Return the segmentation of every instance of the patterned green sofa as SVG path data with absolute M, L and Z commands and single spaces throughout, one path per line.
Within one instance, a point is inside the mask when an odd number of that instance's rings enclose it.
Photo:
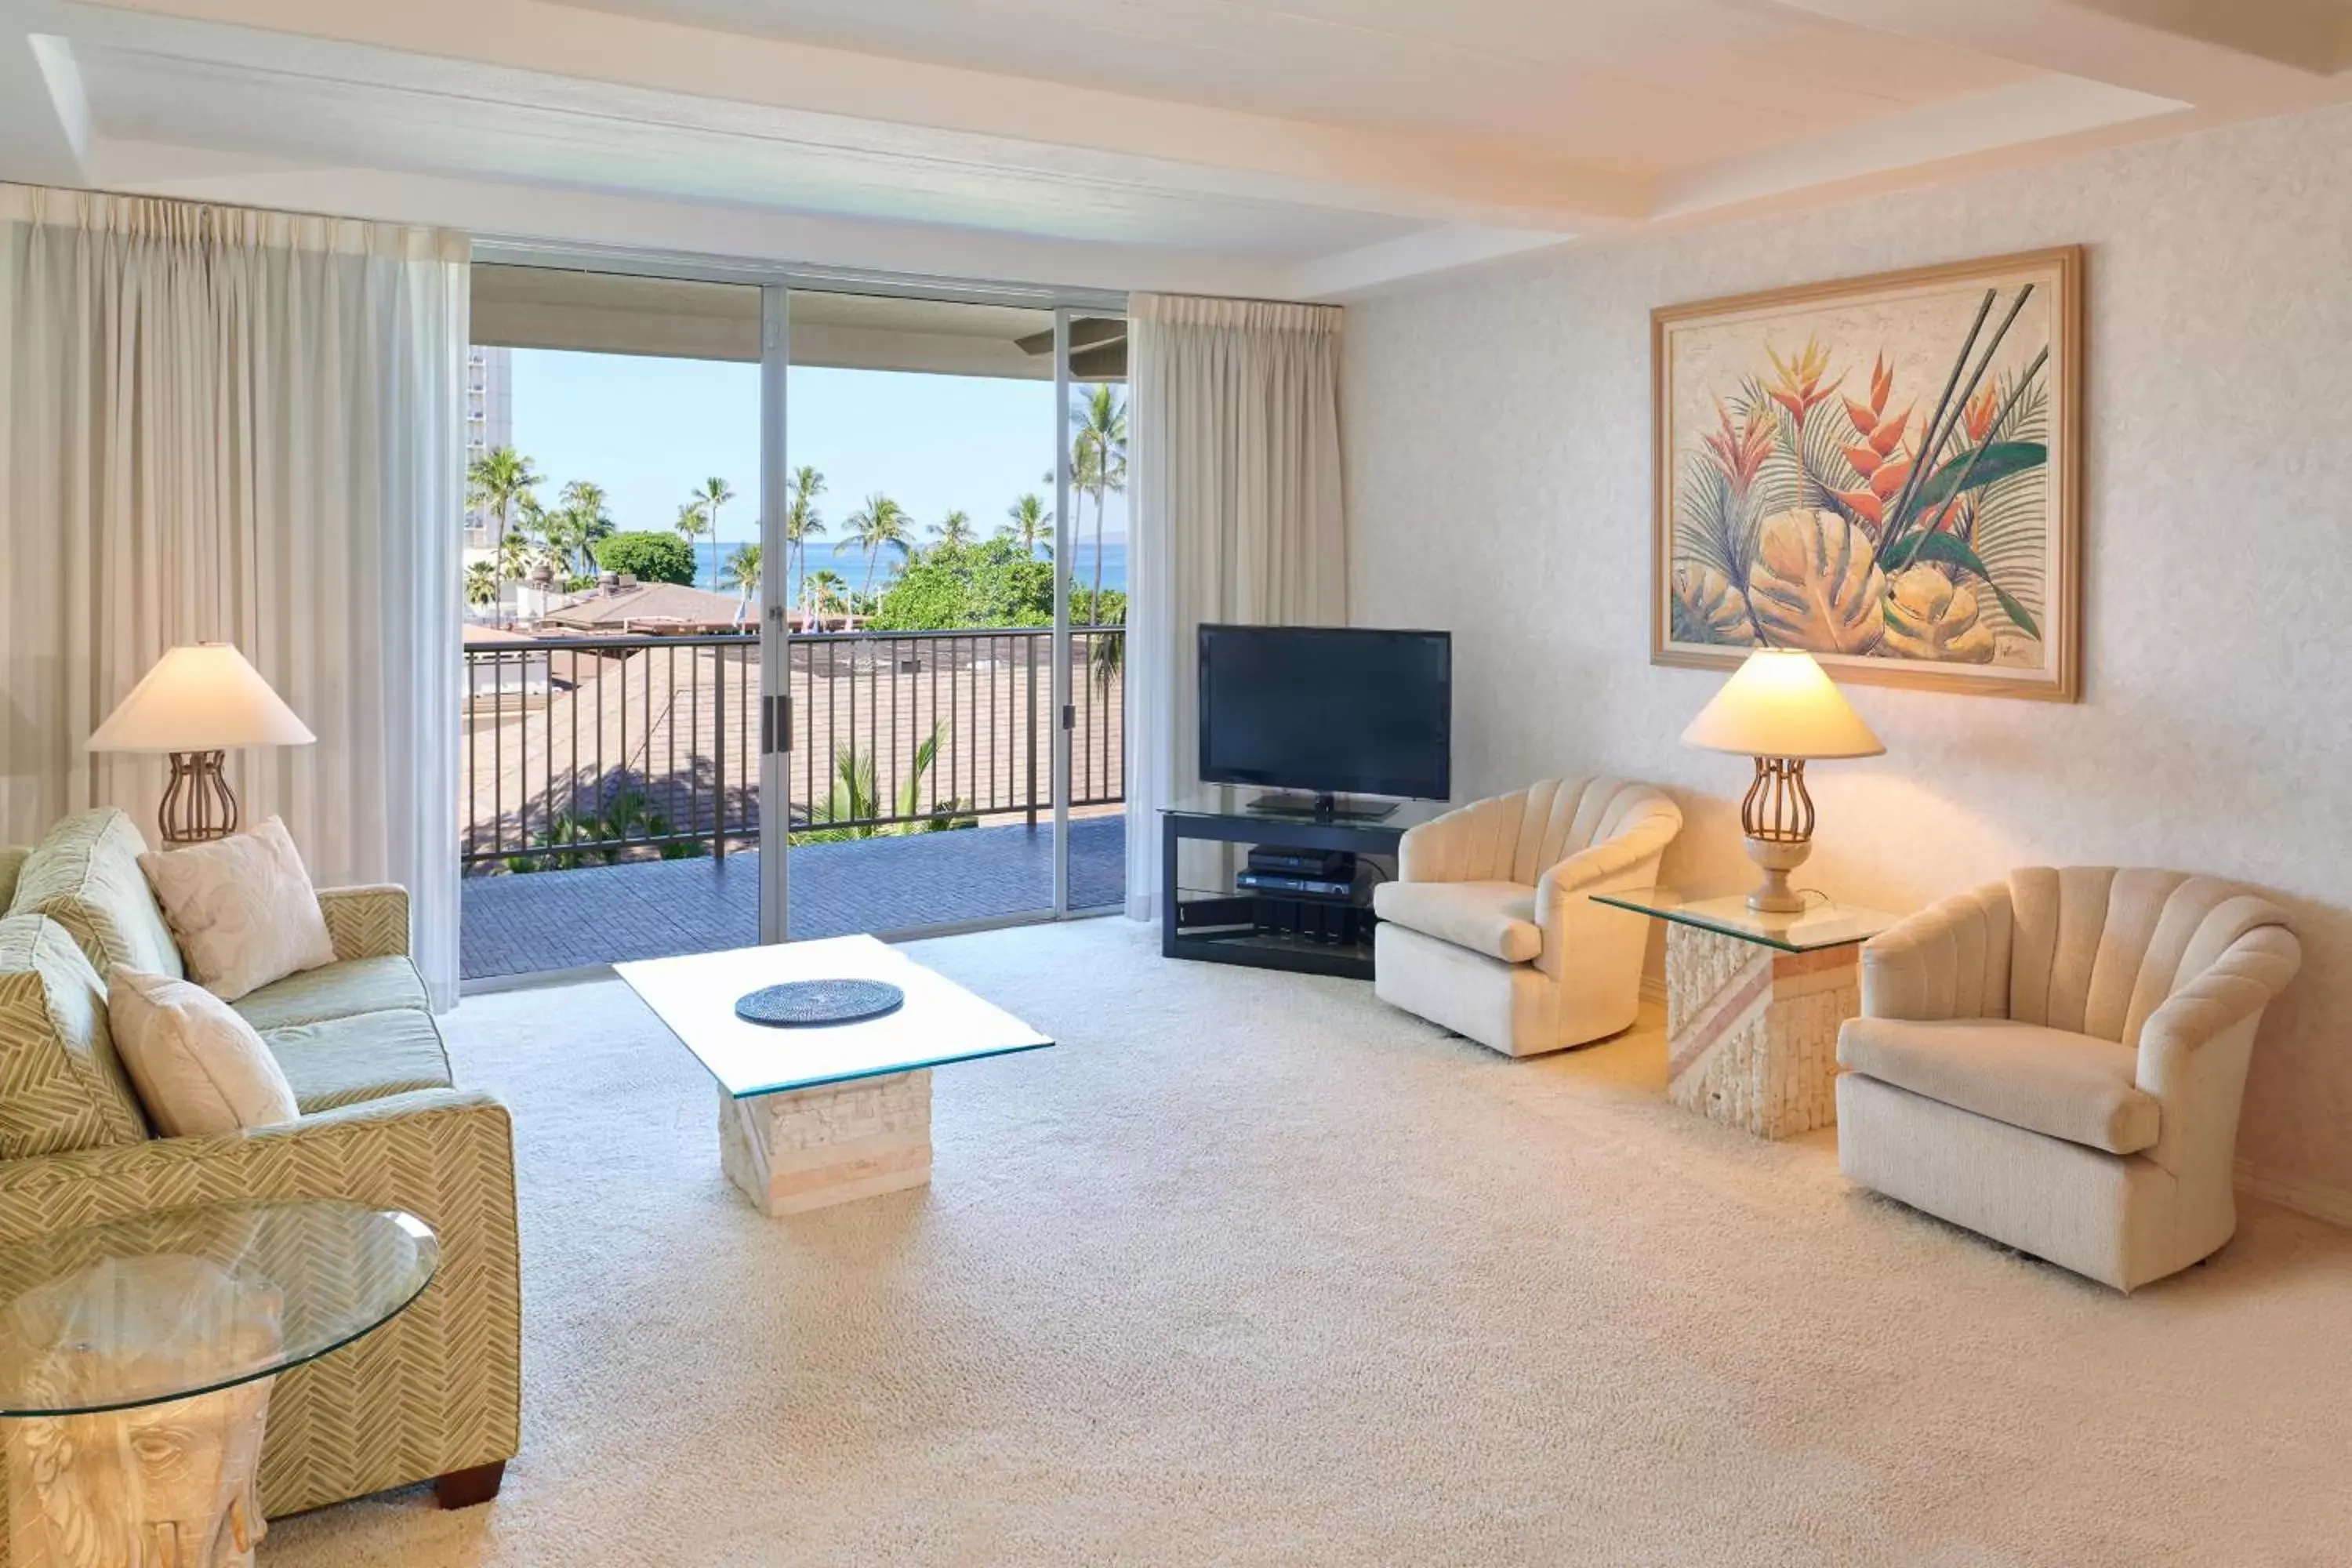
M 411 1210 L 434 1226 L 444 1249 L 439 1274 L 420 1300 L 381 1331 L 279 1378 L 272 1396 L 260 1476 L 265 1512 L 278 1516 L 431 1479 L 448 1507 L 487 1500 L 520 1443 L 520 1291 L 510 1122 L 504 1107 L 485 1094 L 457 1091 L 409 948 L 407 896 L 397 886 L 327 889 L 320 895 L 339 962 L 263 987 L 236 1004 L 278 1058 L 304 1114 L 293 1123 L 217 1137 L 153 1138 L 109 1038 L 102 975 L 110 963 L 180 975 L 183 963 L 135 860 L 143 842 L 122 813 L 101 809 L 65 818 L 33 849 L 0 848 L 0 1246 L 78 1225 L 208 1202 L 320 1196 Z

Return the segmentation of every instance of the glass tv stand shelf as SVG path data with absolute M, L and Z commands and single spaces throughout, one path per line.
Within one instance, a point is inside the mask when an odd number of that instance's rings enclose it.
M 1242 789 L 1206 789 L 1179 798 L 1162 809 L 1160 921 L 1163 956 L 1370 980 L 1372 975 L 1371 915 L 1362 906 L 1354 940 L 1334 942 L 1280 929 L 1270 907 L 1292 901 L 1234 889 L 1231 879 L 1250 846 L 1349 852 L 1372 863 L 1370 881 L 1392 874 L 1399 843 L 1405 832 L 1449 809 L 1441 803 L 1405 802 L 1377 816 L 1360 801 L 1342 802 L 1335 812 L 1269 808 Z

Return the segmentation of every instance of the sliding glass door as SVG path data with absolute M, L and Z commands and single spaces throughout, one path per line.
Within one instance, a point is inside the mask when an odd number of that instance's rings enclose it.
M 470 983 L 756 942 L 760 928 L 758 550 L 763 406 L 759 287 L 551 267 L 477 266 L 468 395 L 464 601 L 460 819 L 462 976 Z
M 1115 431 L 1073 432 L 1066 419 L 1073 321 L 1059 310 L 886 295 L 794 289 L 771 304 L 784 319 L 782 448 L 767 479 L 768 627 L 787 632 L 767 667 L 792 715 L 766 819 L 790 939 L 954 927 L 1045 916 L 1120 901 L 1102 869 L 1121 867 L 1118 658 L 1125 417 L 1120 395 Z M 1089 319 L 1098 345 L 1112 324 L 1123 357 L 1123 321 Z M 1083 491 L 1089 511 L 1084 539 L 1069 521 Z
M 1076 310 L 1036 290 L 973 289 L 962 299 L 922 298 L 887 287 L 810 289 L 757 268 L 521 255 L 476 263 L 470 437 L 464 805 L 466 977 L 475 981 L 766 941 L 961 927 L 1117 907 L 1123 873 L 1125 326 L 1117 308 Z
M 1067 547 L 1062 552 L 1067 627 L 1063 649 L 1068 705 L 1066 911 L 1076 912 L 1120 908 L 1125 900 L 1124 745 L 1126 731 L 1128 477 L 1127 323 L 1123 316 L 1065 312 L 1066 356 L 1062 389 Z

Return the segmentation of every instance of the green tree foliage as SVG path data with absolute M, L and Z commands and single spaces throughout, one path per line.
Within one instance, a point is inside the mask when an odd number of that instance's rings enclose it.
M 735 499 L 735 494 L 723 478 L 710 477 L 693 491 L 690 505 L 699 508 L 709 536 L 716 541 L 721 507 Z M 718 585 L 719 563 L 713 559 L 714 588 Z M 681 531 L 684 520 L 681 516 Z
M 488 560 L 479 560 L 467 566 L 464 577 L 465 599 L 469 605 L 478 609 L 494 607 L 499 602 L 500 584 L 497 570 Z
M 1117 589 L 1092 589 L 1074 584 L 1070 593 L 1070 618 L 1073 625 L 1081 627 L 1089 626 L 1123 626 L 1126 616 L 1127 596 L 1124 591 Z
M 542 479 L 529 458 L 519 455 L 512 447 L 501 447 L 488 450 L 469 462 L 466 476 L 467 506 L 486 510 L 495 522 L 494 550 L 501 549 L 519 506 L 528 499 L 535 503 L 535 488 Z
M 677 534 L 647 531 L 618 531 L 594 544 L 597 563 L 605 571 L 633 574 L 642 582 L 693 585 L 697 574 L 696 555 L 688 541 Z
M 785 563 L 788 584 L 795 582 L 804 608 L 809 606 L 814 590 L 809 576 L 806 561 L 808 540 L 826 534 L 827 527 L 815 505 L 815 498 L 825 490 L 825 477 L 813 467 L 803 466 L 793 471 L 784 525 L 787 557 Z
M 1108 493 L 1124 493 L 1128 476 L 1129 422 L 1126 404 L 1109 384 L 1088 388 L 1080 405 L 1070 412 L 1073 427 L 1071 482 L 1076 490 L 1091 493 L 1095 503 L 1093 584 L 1089 605 L 1100 602 L 1103 564 L 1102 542 Z
M 761 590 L 762 573 L 762 546 L 757 542 L 740 545 L 725 563 L 725 582 L 738 591 L 746 605 Z
M 1054 513 L 1036 493 L 1024 493 L 1007 510 L 1008 521 L 998 528 L 998 536 L 1015 539 L 1024 553 L 1034 554 L 1042 543 L 1045 558 L 1051 560 L 1052 554 Z
M 831 787 L 819 826 L 790 834 L 790 843 L 798 845 L 913 835 L 978 826 L 969 801 L 959 798 L 935 804 L 929 813 L 923 813 L 919 804 L 926 781 L 933 770 L 947 728 L 941 721 L 919 742 L 901 778 L 895 800 L 886 803 L 878 787 L 874 756 L 852 743 L 845 742 L 836 750 Z M 878 822 L 887 813 L 898 820 Z
M 1026 554 L 1014 538 L 999 537 L 966 544 L 940 543 L 909 564 L 887 585 L 872 624 L 877 629 L 908 630 L 1047 626 L 1053 621 L 1053 567 Z M 1119 612 L 1124 613 L 1124 595 L 1119 595 Z
M 865 507 L 846 520 L 847 537 L 866 554 L 866 576 L 861 591 L 870 597 L 874 590 L 873 581 L 878 555 L 886 548 L 898 550 L 902 558 L 912 558 L 912 519 L 898 503 L 883 493 L 870 495 Z

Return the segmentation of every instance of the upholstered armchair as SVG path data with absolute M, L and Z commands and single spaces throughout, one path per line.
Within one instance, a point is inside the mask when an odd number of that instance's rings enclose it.
M 2234 1232 L 2233 1149 L 2252 1044 L 2264 1008 L 2297 971 L 2301 948 L 2275 905 L 2216 879 L 2163 870 L 2035 867 L 1929 908 L 1872 941 L 1862 951 L 1862 1016 L 1843 1025 L 1839 1046 L 1840 1162 L 1847 1175 L 1891 1197 L 2126 1291 L 2205 1258 Z
M 1407 831 L 1401 841 L 1398 877 L 1375 889 L 1375 991 L 1381 999 L 1512 1057 L 1541 1054 L 1594 1040 L 1627 1028 L 1635 1019 L 1649 923 L 1643 917 L 1594 903 L 1590 893 L 1649 885 L 1682 820 L 1678 807 L 1657 787 L 1610 778 L 1544 780 L 1525 790 L 1476 802 Z

